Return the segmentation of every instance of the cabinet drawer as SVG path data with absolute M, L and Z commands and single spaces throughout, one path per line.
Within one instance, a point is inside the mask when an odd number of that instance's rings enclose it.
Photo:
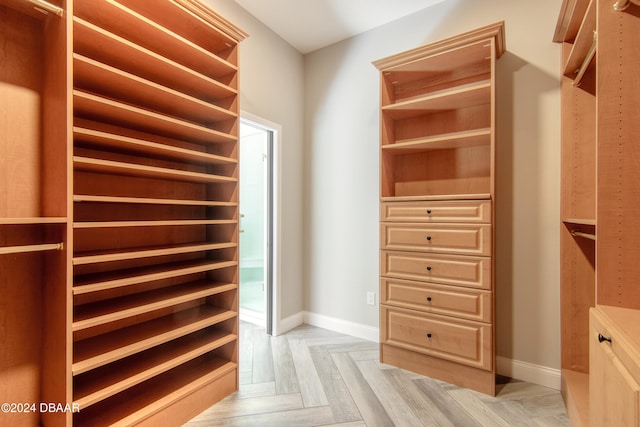
M 386 221 L 417 222 L 456 222 L 479 223 L 491 223 L 492 216 L 491 211 L 491 200 L 461 200 L 459 201 L 425 201 L 403 202 L 385 202 L 381 203 L 381 208 L 380 221 Z
M 382 223 L 381 228 L 381 247 L 385 249 L 410 251 L 414 250 L 418 251 L 472 255 L 491 256 L 491 226 L 487 224 L 424 224 Z
M 492 300 L 490 292 L 421 282 L 407 281 L 395 279 L 381 278 L 381 303 L 443 315 L 490 323 L 492 319 Z
M 395 308 L 383 307 L 381 309 L 381 339 L 383 343 L 467 365 L 487 370 L 492 370 L 492 329 L 490 325 L 474 322 L 455 319 Z
M 490 290 L 492 285 L 491 274 L 491 258 L 487 258 L 467 256 L 446 255 L 410 252 L 381 251 L 381 275 L 389 277 L 412 280 L 419 280 L 438 283 Z
M 640 426 L 640 387 L 639 364 L 637 358 L 637 348 L 633 348 L 633 341 L 629 337 L 637 336 L 639 316 L 634 310 L 599 306 L 590 310 L 589 374 L 590 393 L 589 397 L 590 421 L 591 425 L 604 426 Z M 622 314 L 623 323 L 617 324 L 613 320 L 618 314 Z M 631 322 L 625 326 L 623 322 Z M 618 328 L 623 325 L 623 329 Z

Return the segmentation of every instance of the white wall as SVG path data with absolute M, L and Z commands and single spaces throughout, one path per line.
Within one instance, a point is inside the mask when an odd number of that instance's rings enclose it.
M 505 358 L 552 368 L 559 368 L 559 131 L 559 46 L 551 42 L 560 3 L 556 0 L 527 1 L 523 0 L 452 0 L 303 57 L 234 2 L 227 0 L 207 0 L 214 9 L 251 35 L 241 46 L 241 109 L 282 125 L 283 141 L 282 221 L 284 225 L 281 318 L 298 317 L 303 310 L 319 318 L 340 320 L 371 328 L 378 327 L 378 307 L 365 305 L 366 291 L 378 291 L 378 197 L 379 89 L 378 74 L 371 61 L 500 20 L 506 20 L 507 53 L 498 61 L 498 123 L 497 290 L 497 354 Z
M 450 0 L 425 10 L 305 56 L 304 164 L 305 168 L 304 205 L 304 308 L 310 313 L 373 327 L 378 326 L 378 307 L 366 305 L 366 292 L 378 290 L 379 257 L 378 202 L 379 168 L 379 87 L 378 72 L 371 61 L 501 20 L 505 20 L 507 53 L 498 61 L 498 155 L 497 255 L 497 354 L 502 357 L 545 367 L 560 368 L 559 333 L 559 68 L 560 46 L 551 42 L 560 5 L 558 0 L 527 1 L 523 0 Z
M 280 153 L 281 181 L 279 210 L 281 214 L 282 233 L 281 237 L 280 300 L 278 317 L 285 318 L 299 313 L 303 308 L 303 295 L 302 284 L 303 270 L 302 245 L 303 231 L 303 141 L 303 56 L 273 32 L 234 2 L 229 0 L 205 0 L 215 11 L 250 35 L 240 45 L 240 108 L 249 113 L 280 125 L 282 129 Z

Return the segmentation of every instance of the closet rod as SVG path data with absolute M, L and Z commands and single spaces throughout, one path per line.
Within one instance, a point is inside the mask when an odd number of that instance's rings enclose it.
M 63 243 L 55 243 L 51 244 L 29 245 L 22 246 L 0 247 L 0 255 L 5 254 L 12 254 L 21 253 L 42 251 L 57 250 L 63 250 Z
M 58 16 L 63 16 L 64 10 L 59 7 L 44 0 L 23 0 L 30 4 L 35 8 L 50 13 L 54 14 Z
M 585 238 L 596 241 L 596 235 L 588 233 L 581 232 L 572 230 L 571 232 L 570 232 L 572 236 L 581 237 Z
M 597 42 L 597 34 L 594 30 L 593 38 L 593 42 L 580 68 L 577 72 L 577 74 L 573 82 L 573 85 L 580 86 L 583 77 L 587 69 L 595 56 L 596 52 Z

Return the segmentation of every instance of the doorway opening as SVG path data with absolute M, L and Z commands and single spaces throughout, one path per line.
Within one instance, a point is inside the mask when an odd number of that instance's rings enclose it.
M 274 147 L 278 129 L 265 120 L 243 113 L 240 122 L 240 133 L 239 154 L 240 162 L 239 225 L 240 319 L 264 327 L 269 335 L 273 330 L 275 266 L 274 200 L 275 196 L 274 185 Z

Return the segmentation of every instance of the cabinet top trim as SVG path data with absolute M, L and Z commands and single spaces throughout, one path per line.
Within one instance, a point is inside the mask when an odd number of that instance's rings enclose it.
M 186 9 L 213 27 L 218 29 L 238 42 L 242 41 L 249 36 L 248 34 L 215 12 L 209 7 L 201 1 L 197 0 L 170 0 Z
M 385 70 L 418 59 L 433 55 L 478 41 L 493 38 L 495 39 L 496 58 L 499 58 L 506 50 L 504 26 L 504 20 L 496 23 L 489 25 L 467 32 L 431 43 L 384 58 L 374 61 L 373 64 L 380 70 Z

